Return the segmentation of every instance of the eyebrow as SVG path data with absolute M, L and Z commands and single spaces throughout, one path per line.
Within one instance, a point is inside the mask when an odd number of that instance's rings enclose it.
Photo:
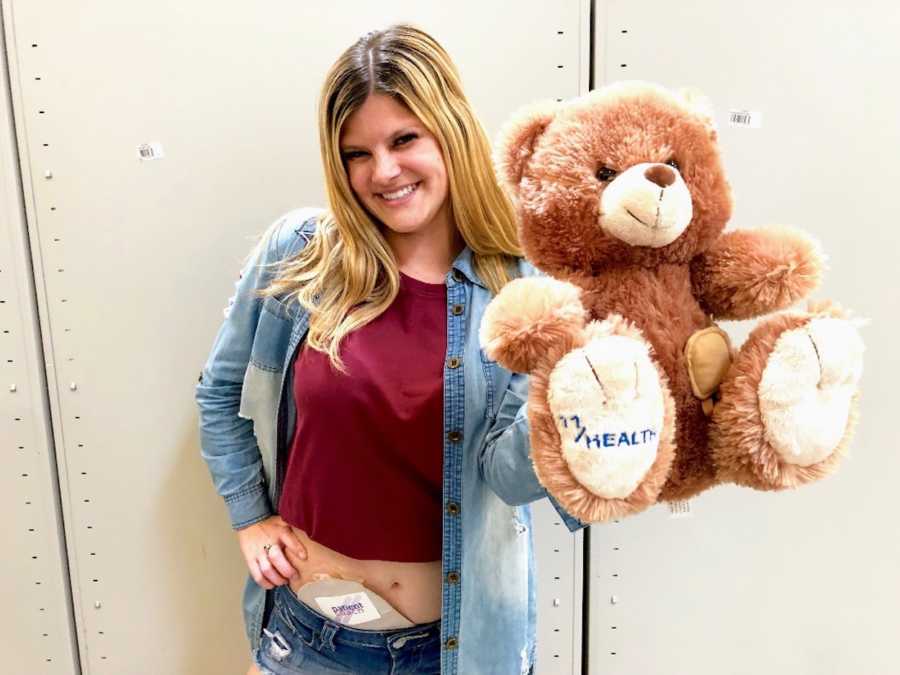
M 404 127 L 390 135 L 391 141 L 395 140 L 400 137 L 413 133 L 421 133 L 421 127 L 417 125 L 410 125 L 408 126 Z M 364 147 L 348 144 L 346 145 L 340 145 L 340 151 L 342 152 L 358 150 L 364 150 Z

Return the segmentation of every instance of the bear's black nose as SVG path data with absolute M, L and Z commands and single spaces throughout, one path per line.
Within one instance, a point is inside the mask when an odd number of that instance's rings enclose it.
M 657 164 L 645 170 L 645 177 L 650 181 L 663 188 L 673 184 L 676 178 L 673 170 L 665 165 Z

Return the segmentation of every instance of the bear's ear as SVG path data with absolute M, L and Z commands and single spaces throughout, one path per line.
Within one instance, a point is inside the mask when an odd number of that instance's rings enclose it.
M 504 183 L 513 196 L 518 196 L 520 182 L 524 171 L 533 153 L 538 140 L 554 117 L 559 107 L 555 102 L 539 102 L 525 107 L 516 112 L 500 131 L 497 139 L 494 159 L 499 179 Z
M 697 89 L 692 87 L 685 87 L 678 91 L 679 96 L 684 100 L 693 111 L 701 117 L 709 130 L 712 138 L 715 139 L 717 134 L 714 108 L 709 98 Z

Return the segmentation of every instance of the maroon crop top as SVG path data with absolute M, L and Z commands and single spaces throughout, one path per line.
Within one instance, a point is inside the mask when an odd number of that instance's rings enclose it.
M 446 285 L 421 282 L 401 274 L 399 296 L 381 316 L 346 336 L 340 348 L 347 375 L 333 370 L 326 354 L 304 347 L 295 360 L 293 383 L 297 416 L 278 512 L 286 522 L 303 530 L 315 541 L 355 559 L 424 563 L 442 558 L 443 369 L 446 352 Z

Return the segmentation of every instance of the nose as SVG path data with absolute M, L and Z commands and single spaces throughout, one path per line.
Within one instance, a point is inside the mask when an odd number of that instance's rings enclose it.
M 645 170 L 645 178 L 662 188 L 664 188 L 674 183 L 676 178 L 674 171 L 667 166 L 661 164 L 657 164 Z
M 373 175 L 373 181 L 379 185 L 385 185 L 390 183 L 401 171 L 399 166 L 395 158 L 391 152 L 381 152 L 375 154 L 375 167 Z

